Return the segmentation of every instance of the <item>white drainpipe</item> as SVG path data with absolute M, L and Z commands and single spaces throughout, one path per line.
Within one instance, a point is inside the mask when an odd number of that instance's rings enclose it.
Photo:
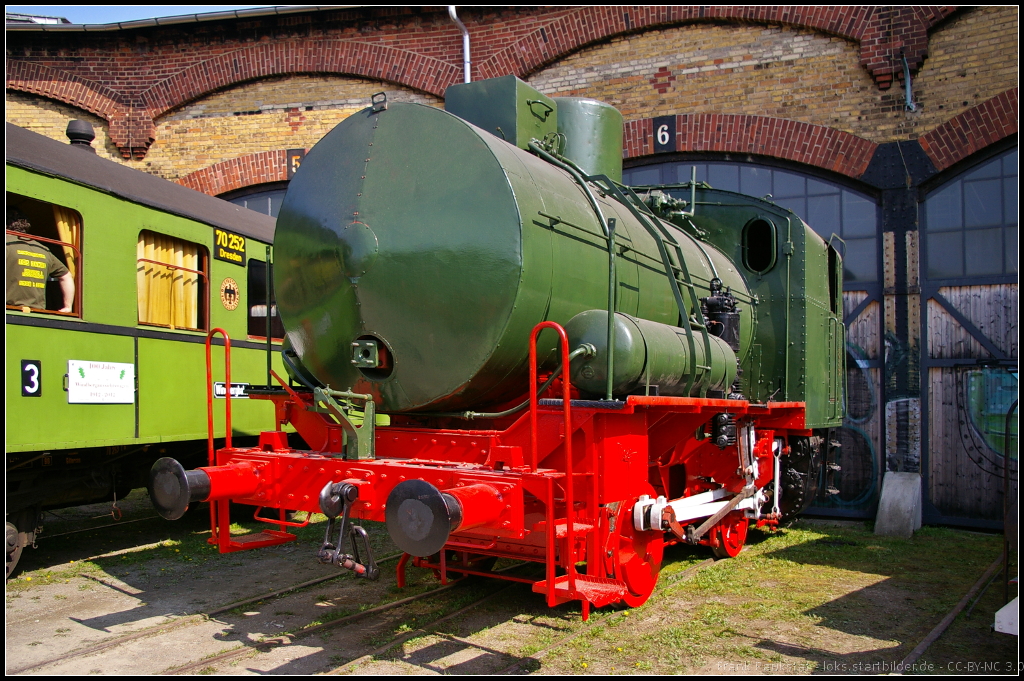
M 470 49 L 469 33 L 462 21 L 458 17 L 456 11 L 456 6 L 448 6 L 449 15 L 453 22 L 458 26 L 462 33 L 463 41 L 463 57 L 464 83 L 471 83 L 471 72 Z

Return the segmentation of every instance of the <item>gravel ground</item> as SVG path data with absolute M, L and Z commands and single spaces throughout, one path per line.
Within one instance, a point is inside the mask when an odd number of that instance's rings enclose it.
M 439 594 L 354 621 L 342 619 L 375 606 L 438 588 L 431 572 L 409 568 L 409 587 L 395 587 L 394 560 L 382 566 L 382 579 L 371 583 L 346 574 L 287 594 L 205 616 L 219 607 L 338 572 L 315 561 L 324 525 L 318 521 L 297 532 L 298 540 L 281 546 L 222 555 L 206 543 L 208 524 L 202 509 L 173 524 L 154 517 L 142 491 L 121 502 L 128 524 L 102 529 L 112 522 L 107 504 L 66 510 L 49 519 L 38 549 L 25 553 L 21 573 L 6 584 L 6 671 L 10 674 L 151 674 L 179 670 L 203 674 L 341 674 L 646 673 L 877 673 L 879 664 L 901 661 L 970 587 L 999 553 L 1000 536 L 925 527 L 912 541 L 877 538 L 861 523 L 804 522 L 773 535 L 752 531 L 749 545 L 738 558 L 705 565 L 708 555 L 700 548 L 669 548 L 658 589 L 648 603 L 638 609 L 604 608 L 583 624 L 577 603 L 549 609 L 529 585 L 474 579 Z M 988 590 L 968 619 L 962 615 L 922 659 L 936 671 L 972 672 L 968 665 L 1016 662 L 1016 638 L 992 633 L 988 627 L 1002 596 L 998 583 Z M 170 622 L 180 625 L 84 655 L 56 658 Z M 382 526 L 367 523 L 378 557 L 395 553 Z M 243 653 L 222 660 L 216 656 L 232 650 Z M 251 520 L 237 527 L 259 530 Z

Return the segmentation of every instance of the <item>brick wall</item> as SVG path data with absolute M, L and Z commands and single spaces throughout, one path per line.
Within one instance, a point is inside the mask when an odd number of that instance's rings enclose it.
M 870 139 L 883 139 L 886 133 L 882 110 L 891 108 L 899 93 L 878 90 L 868 73 L 860 66 L 857 46 L 851 41 L 819 33 L 782 27 L 695 24 L 614 38 L 610 42 L 581 50 L 528 78 L 530 83 L 548 95 L 587 96 L 606 101 L 619 108 L 626 120 L 673 114 L 708 113 L 762 115 L 829 126 Z
M 952 18 L 931 34 L 929 57 L 916 78 L 912 80 L 915 98 L 924 106 L 914 117 L 913 135 L 923 135 L 956 116 L 1016 86 L 1018 78 L 1019 45 L 1018 40 L 1018 10 L 1013 6 L 980 7 Z
M 385 91 L 390 101 L 408 101 L 438 105 L 442 102 L 436 97 L 381 82 L 353 78 L 322 76 L 292 76 L 247 83 L 218 92 L 171 111 L 156 121 L 157 138 L 146 157 L 153 165 L 153 171 L 171 179 L 178 179 L 196 170 L 234 158 L 270 150 L 311 147 L 336 125 L 353 113 L 368 106 L 372 94 Z
M 976 141 L 938 133 L 980 114 L 982 105 L 1015 87 L 1017 74 L 1017 8 L 1008 8 L 752 7 L 649 7 L 459 8 L 473 38 L 474 77 L 516 73 L 547 93 L 592 96 L 617 105 L 627 118 L 629 155 L 652 153 L 645 133 L 653 115 L 675 114 L 688 133 L 680 136 L 681 150 L 717 150 L 776 155 L 856 176 L 877 144 L 932 135 L 932 150 L 957 145 L 942 152 L 951 158 L 977 148 Z M 95 125 L 99 153 L 174 180 L 232 161 L 290 148 L 307 148 L 377 91 L 387 90 L 390 98 L 440 105 L 445 85 L 461 80 L 461 38 L 442 8 L 365 8 L 102 33 L 8 33 L 7 120 L 61 139 L 68 119 L 82 117 Z M 914 72 L 914 93 L 923 108 L 915 114 L 904 113 L 897 56 L 903 49 Z M 1010 128 L 1002 123 L 979 138 L 989 143 Z M 782 147 L 774 136 L 782 129 L 799 136 Z M 1016 95 L 997 110 L 1016 106 Z
M 811 31 L 782 27 L 695 24 L 618 37 L 568 56 L 528 78 L 530 83 L 548 95 L 593 97 L 616 105 L 628 121 L 662 115 L 701 113 L 766 116 L 827 126 L 878 143 L 917 138 L 958 114 L 1015 86 L 1017 77 L 1017 9 L 1010 7 L 989 7 L 956 16 L 935 30 L 931 42 L 935 55 L 924 62 L 913 82 L 914 98 L 923 106 L 918 113 L 905 113 L 903 88 L 879 89 L 861 63 L 860 48 L 854 41 Z
M 390 101 L 407 101 L 442 106 L 439 98 L 378 81 L 332 76 L 291 76 L 246 83 L 217 92 L 170 111 L 155 122 L 156 138 L 144 160 L 124 161 L 129 165 L 175 181 L 200 169 L 240 157 L 272 150 L 277 151 L 293 148 L 310 148 L 344 118 L 368 105 L 371 95 L 384 91 Z M 93 146 L 103 155 L 114 160 L 122 160 L 117 149 L 110 140 L 106 121 L 86 111 L 45 99 L 8 91 L 6 120 L 66 143 L 65 131 L 69 119 L 80 118 L 90 122 L 98 134 Z
M 99 155 L 114 161 L 123 161 L 118 149 L 110 138 L 106 120 L 92 113 L 76 107 L 49 99 L 9 90 L 6 92 L 5 113 L 5 121 L 64 143 L 69 143 L 65 133 L 69 121 L 75 119 L 84 120 L 91 124 L 96 134 L 96 138 L 92 145 Z

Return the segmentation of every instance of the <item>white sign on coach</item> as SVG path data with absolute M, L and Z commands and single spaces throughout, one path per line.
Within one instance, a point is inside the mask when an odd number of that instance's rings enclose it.
M 68 402 L 83 404 L 132 404 L 135 400 L 134 364 L 128 363 L 121 363 L 68 360 Z

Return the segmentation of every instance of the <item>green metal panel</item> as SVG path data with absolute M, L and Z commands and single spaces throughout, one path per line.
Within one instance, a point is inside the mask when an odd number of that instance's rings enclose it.
M 575 163 L 589 175 L 605 175 L 617 182 L 622 181 L 623 117 L 619 111 L 609 104 L 592 99 L 568 97 L 554 97 L 558 110 L 557 131 L 565 136 L 565 146 L 562 155 Z
M 68 393 L 63 390 L 63 379 L 68 370 L 68 359 L 134 364 L 134 347 L 132 338 L 32 327 L 7 325 L 6 329 L 7 339 L 7 379 L 6 383 L 7 451 L 22 451 L 112 444 L 134 440 L 134 404 L 68 404 Z M 21 392 L 21 363 L 23 359 L 39 360 L 42 365 L 42 395 L 38 397 L 22 397 Z
M 213 230 L 207 225 L 153 209 L 56 178 L 41 175 L 8 165 L 7 191 L 73 209 L 82 216 L 82 321 L 125 326 L 138 326 L 136 252 L 139 234 L 146 230 L 196 243 L 206 249 L 209 263 L 210 322 L 212 326 L 224 328 L 234 339 L 245 339 L 247 331 L 246 268 L 214 258 Z M 229 276 L 238 283 L 243 298 L 236 310 L 228 312 L 220 302 L 220 286 Z M 247 238 L 247 256 L 265 260 L 265 245 Z M 176 331 L 184 335 L 206 335 L 201 332 Z
M 445 92 L 445 110 L 522 149 L 526 149 L 531 139 L 543 139 L 546 134 L 557 131 L 557 107 L 554 101 L 514 76 L 509 76 L 449 86 Z
M 141 206 L 58 179 L 34 173 L 7 165 L 7 191 L 73 209 L 82 215 L 82 308 L 83 320 L 120 326 L 135 325 L 137 318 L 135 292 L 135 240 L 125 240 L 125 229 L 121 225 L 135 224 L 144 219 L 149 211 Z M 120 292 L 132 292 L 126 296 Z
M 515 397 L 525 391 L 527 343 L 533 325 L 548 318 L 564 324 L 580 311 L 607 308 L 608 248 L 599 222 L 584 193 L 568 173 L 442 111 L 416 104 L 394 103 L 384 112 L 363 111 L 345 120 L 310 151 L 291 184 L 280 213 L 276 242 L 279 301 L 290 341 L 309 371 L 333 387 L 374 394 L 383 411 L 477 408 Z M 605 217 L 616 219 L 622 267 L 620 309 L 650 320 L 675 325 L 680 317 L 655 240 L 625 207 L 608 196 L 597 197 Z M 743 298 L 747 287 L 732 262 L 711 244 L 699 244 L 679 231 L 674 234 L 699 296 L 707 294 L 714 273 Z M 389 376 L 365 374 L 352 365 L 352 342 L 371 335 L 387 345 L 395 362 Z M 542 335 L 540 357 L 554 360 L 554 334 Z M 747 332 L 740 354 L 745 357 L 750 336 Z M 750 325 L 751 312 L 748 305 L 742 313 Z
M 139 365 L 138 369 L 140 425 L 140 441 L 165 441 L 171 439 L 202 439 L 207 437 L 207 423 L 205 375 L 205 346 L 200 344 L 175 342 L 143 338 L 139 340 Z M 275 428 L 273 404 L 265 400 L 233 399 L 232 404 L 232 430 L 235 435 L 251 435 Z M 266 375 L 265 354 L 253 349 L 233 349 L 232 354 L 232 383 L 264 384 Z M 213 346 L 213 381 L 224 382 L 224 348 Z M 214 399 L 215 433 L 219 438 L 224 435 L 224 399 Z M 279 359 L 275 358 L 274 370 L 280 373 L 282 369 Z

